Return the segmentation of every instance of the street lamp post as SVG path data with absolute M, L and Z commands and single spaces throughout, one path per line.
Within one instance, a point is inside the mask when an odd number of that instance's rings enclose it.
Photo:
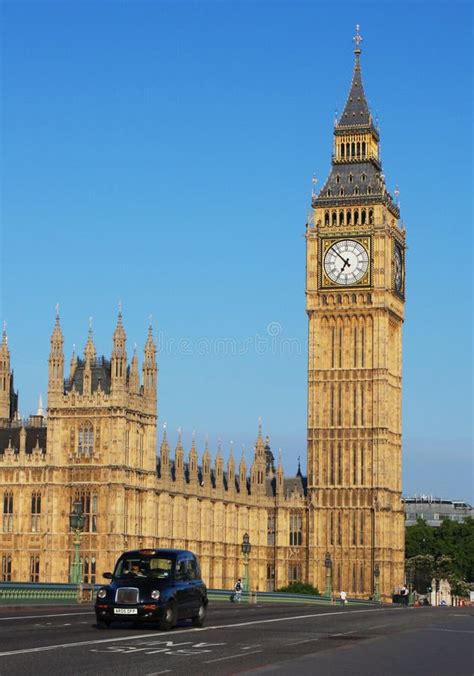
M 73 503 L 72 510 L 69 516 L 70 528 L 73 534 L 73 539 L 74 553 L 73 560 L 71 564 L 70 575 L 70 582 L 74 584 L 80 584 L 82 581 L 82 564 L 80 560 L 79 552 L 84 523 L 83 507 L 81 501 L 79 499 Z
M 244 559 L 244 571 L 245 589 L 248 593 L 248 598 L 250 603 L 250 591 L 249 568 L 249 557 L 251 550 L 251 546 L 248 533 L 245 533 L 242 541 L 241 548 Z
M 329 552 L 326 552 L 325 558 L 324 565 L 326 569 L 326 584 L 325 595 L 331 597 L 332 597 L 332 561 L 331 556 Z
M 375 562 L 374 571 L 374 600 L 377 604 L 378 603 L 380 602 L 380 596 L 379 583 L 380 571 L 379 564 Z

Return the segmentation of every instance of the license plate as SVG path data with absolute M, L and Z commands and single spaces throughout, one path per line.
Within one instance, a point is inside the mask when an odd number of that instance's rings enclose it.
M 134 615 L 138 613 L 138 610 L 135 608 L 115 608 L 114 611 L 115 614 L 130 615 Z

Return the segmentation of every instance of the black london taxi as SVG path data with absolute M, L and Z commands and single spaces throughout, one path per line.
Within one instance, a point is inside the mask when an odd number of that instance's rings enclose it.
M 95 609 L 98 627 L 109 626 L 113 621 L 157 622 L 161 630 L 169 630 L 181 619 L 191 619 L 194 627 L 202 627 L 205 620 L 208 602 L 206 586 L 202 580 L 198 560 L 192 552 L 178 549 L 142 549 L 124 552 L 118 559 L 113 572 L 104 573 L 103 577 L 112 581 L 99 589 L 96 596 Z

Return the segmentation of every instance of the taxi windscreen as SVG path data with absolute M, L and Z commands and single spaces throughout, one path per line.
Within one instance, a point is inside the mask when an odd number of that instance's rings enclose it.
M 121 558 L 117 564 L 114 573 L 114 578 L 121 578 L 146 577 L 156 579 L 166 579 L 172 576 L 175 559 L 168 557 L 158 556 L 133 556 Z

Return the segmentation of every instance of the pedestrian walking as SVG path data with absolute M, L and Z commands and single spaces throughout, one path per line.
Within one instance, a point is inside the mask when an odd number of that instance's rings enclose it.
M 242 584 L 241 577 L 240 579 L 239 577 L 234 586 L 234 599 L 232 599 L 236 602 L 241 602 L 242 588 Z
M 345 591 L 341 591 L 340 594 L 340 599 L 341 605 L 345 606 L 347 601 L 347 594 Z

